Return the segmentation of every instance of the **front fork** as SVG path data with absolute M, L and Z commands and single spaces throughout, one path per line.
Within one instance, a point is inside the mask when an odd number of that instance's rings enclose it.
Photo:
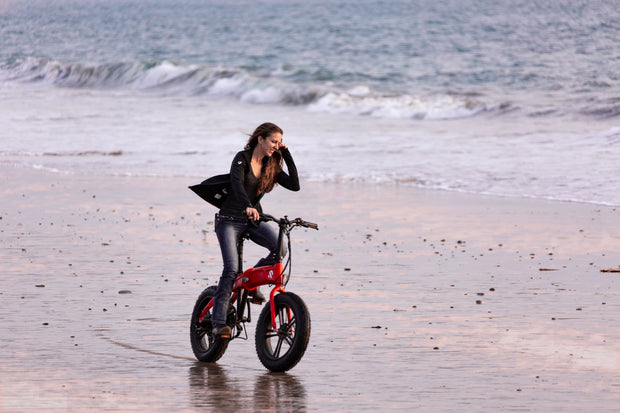
M 270 307 L 272 327 L 274 331 L 278 331 L 276 316 L 275 301 L 275 297 L 277 293 L 285 293 L 286 291 L 282 285 L 279 285 L 272 289 L 270 296 Z M 287 307 L 288 321 L 290 322 L 292 315 L 291 309 Z

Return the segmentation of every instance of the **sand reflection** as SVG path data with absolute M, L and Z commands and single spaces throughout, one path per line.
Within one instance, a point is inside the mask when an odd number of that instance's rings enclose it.
M 275 412 L 306 411 L 306 390 L 302 383 L 293 375 L 286 373 L 273 373 L 267 372 L 256 375 L 254 370 L 248 371 L 248 379 L 253 378 L 254 382 L 253 390 L 250 389 L 246 380 L 240 379 L 238 374 L 233 375 L 224 367 L 217 364 L 196 362 L 189 369 L 188 379 L 192 404 L 196 409 L 213 408 L 236 411 L 264 411 Z

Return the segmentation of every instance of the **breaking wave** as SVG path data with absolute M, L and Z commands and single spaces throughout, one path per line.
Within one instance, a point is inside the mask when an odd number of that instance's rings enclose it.
M 343 113 L 384 118 L 407 118 L 437 120 L 470 117 L 486 112 L 503 112 L 511 109 L 508 103 L 488 103 L 481 101 L 478 97 L 447 93 L 442 95 L 417 95 L 413 93 L 396 94 L 375 90 L 367 86 L 338 86 L 337 82 L 320 79 L 307 81 L 307 72 L 297 78 L 295 70 L 280 69 L 271 73 L 255 73 L 247 70 L 200 65 L 182 65 L 170 61 L 154 62 L 126 62 L 102 64 L 78 63 L 67 63 L 44 58 L 30 57 L 0 64 L 0 80 L 6 82 L 38 83 L 57 87 L 111 89 L 152 91 L 166 94 L 191 95 L 231 98 L 247 104 L 274 104 L 290 106 L 305 106 L 308 110 L 332 113 Z

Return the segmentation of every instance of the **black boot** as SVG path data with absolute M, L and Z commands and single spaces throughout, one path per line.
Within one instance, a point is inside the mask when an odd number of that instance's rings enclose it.
M 252 304 L 261 304 L 266 301 L 265 297 L 264 296 L 258 287 L 257 288 L 248 292 L 248 298 Z
M 223 338 L 229 338 L 231 334 L 231 329 L 229 326 L 225 325 L 221 325 L 215 324 L 212 330 L 212 335 L 216 338 L 220 337 Z
M 270 253 L 267 257 L 263 258 L 260 259 L 254 267 L 255 268 L 256 268 L 264 266 L 268 266 L 276 264 L 277 262 L 276 254 L 272 253 Z

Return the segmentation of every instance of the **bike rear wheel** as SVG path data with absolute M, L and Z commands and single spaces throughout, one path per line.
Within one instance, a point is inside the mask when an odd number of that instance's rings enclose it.
M 289 292 L 277 294 L 274 299 L 276 319 L 276 330 L 272 327 L 270 303 L 266 304 L 260 315 L 255 332 L 255 342 L 257 354 L 262 364 L 272 372 L 284 372 L 294 367 L 302 358 L 307 347 L 310 335 L 310 316 L 307 308 L 301 297 Z
M 210 286 L 201 293 L 196 302 L 192 313 L 190 327 L 190 339 L 193 352 L 198 360 L 204 362 L 214 362 L 221 358 L 228 346 L 229 340 L 220 338 L 216 339 L 212 334 L 211 310 L 207 312 L 202 323 L 199 321 L 201 313 L 214 296 L 217 286 Z

